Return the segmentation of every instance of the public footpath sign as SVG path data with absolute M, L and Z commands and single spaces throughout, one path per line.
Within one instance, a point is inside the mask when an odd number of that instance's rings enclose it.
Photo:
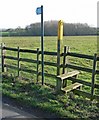
M 41 7 L 38 7 L 36 10 L 36 14 L 38 15 L 41 14 Z
M 42 58 L 41 57 L 42 61 L 42 86 L 44 83 L 44 39 L 43 41 L 44 37 L 44 30 L 43 17 L 43 6 L 40 7 L 39 6 L 36 10 L 36 14 L 38 15 L 41 14 L 41 56 Z

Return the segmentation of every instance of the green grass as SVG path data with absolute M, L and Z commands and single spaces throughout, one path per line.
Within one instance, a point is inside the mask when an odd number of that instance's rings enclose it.
M 20 77 L 21 75 L 20 79 L 16 78 L 15 86 L 13 87 L 11 83 L 13 82 L 13 77 L 9 76 L 11 75 L 4 76 L 3 81 L 3 94 L 5 94 L 12 97 L 17 99 L 22 102 L 24 101 L 25 103 L 33 106 L 42 108 L 43 109 L 48 111 L 53 112 L 62 117 L 81 118 L 97 117 L 98 116 L 98 112 L 99 110 L 97 102 L 94 100 L 92 103 L 91 101 L 80 96 L 75 96 L 71 93 L 66 96 L 65 94 L 55 94 L 56 79 L 55 79 L 51 77 L 45 77 L 45 85 L 41 87 L 41 84 L 36 84 L 36 75 L 32 73 L 21 72 Z M 97 37 L 95 36 L 66 36 L 63 41 L 63 45 L 70 46 L 70 51 L 73 52 L 86 54 L 91 55 L 95 55 L 93 54 L 97 52 Z M 40 37 L 3 37 L 2 42 L 3 42 L 9 47 L 17 47 L 36 50 L 38 48 L 40 48 Z M 44 40 L 44 50 L 47 51 L 53 52 L 57 51 L 57 37 L 45 37 Z M 73 64 L 79 65 L 85 67 L 92 68 L 92 61 L 85 59 L 81 59 L 70 57 L 69 56 L 69 61 Z M 91 82 L 91 75 L 90 73 L 82 72 L 82 70 L 80 76 L 79 74 L 79 79 L 83 79 L 83 80 Z M 24 62 L 21 62 L 21 66 L 25 68 L 36 70 L 36 64 L 32 64 Z M 45 66 L 45 72 L 56 75 L 56 68 L 54 67 Z M 21 57 L 27 58 L 36 59 L 36 55 L 30 54 L 24 54 L 20 53 Z M 57 62 L 56 61 L 56 57 L 48 56 L 44 56 L 45 61 Z M 7 63 L 15 65 L 18 63 L 16 61 L 6 60 L 6 64 Z M 6 55 L 10 55 L 17 56 L 17 52 L 12 52 L 7 51 Z M 90 92 L 90 88 L 86 86 L 82 88 L 85 91 Z M 17 74 L 17 71 L 9 69 L 10 73 L 14 73 L 13 76 Z M 41 76 L 39 79 L 39 83 L 41 82 Z M 96 90 L 96 94 L 98 94 L 99 90 Z M 97 76 L 96 81 L 98 83 L 98 77 Z M 41 71 L 41 67 L 39 67 L 39 71 Z M 26 78 L 28 79 L 23 79 Z

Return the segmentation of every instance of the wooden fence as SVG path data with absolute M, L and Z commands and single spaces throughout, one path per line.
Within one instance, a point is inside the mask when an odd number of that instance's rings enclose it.
M 99 58 L 97 54 L 95 54 L 93 55 L 95 56 L 82 54 L 70 52 L 67 48 L 68 47 L 64 46 L 64 54 L 63 52 L 61 56 L 63 56 L 63 64 L 60 65 L 61 68 L 63 68 L 63 73 L 65 73 L 65 68 L 69 68 L 78 70 L 90 73 L 92 73 L 92 77 L 90 81 L 91 82 L 84 81 L 86 80 L 81 80 L 73 77 L 67 78 L 70 80 L 74 82 L 77 82 L 87 86 L 91 87 L 91 92 L 89 93 L 82 91 L 78 90 L 74 90 L 74 92 L 80 95 L 82 94 L 84 96 L 89 98 L 94 99 L 94 98 L 99 100 L 99 96 L 94 93 L 95 88 L 99 89 L 99 84 L 96 84 L 95 81 L 96 79 L 95 78 L 97 74 L 98 76 L 97 80 L 98 79 L 99 81 L 99 68 L 96 66 L 98 66 L 97 63 L 99 60 Z M 77 57 L 78 58 L 82 58 L 90 60 L 94 61 L 93 62 L 93 68 L 91 69 L 92 68 L 83 67 L 75 65 L 69 64 L 70 63 L 66 62 L 67 60 L 67 56 Z
M 38 47 L 37 50 L 22 49 L 18 48 L 20 47 L 16 48 L 12 48 L 4 46 L 1 46 L 2 50 L 2 72 L 4 72 L 4 69 L 5 67 L 8 68 L 16 69 L 17 71 L 17 76 L 21 75 L 20 74 L 20 71 L 29 72 L 36 74 L 37 74 L 37 79 L 39 74 L 40 76 L 42 73 L 43 72 L 39 72 L 39 68 L 38 70 L 40 64 L 42 64 L 42 60 L 41 62 L 39 56 L 41 54 L 41 50 L 40 52 Z M 37 70 L 36 71 L 27 69 L 24 69 L 20 67 L 20 62 L 21 62 L 36 63 L 37 65 Z M 20 53 L 29 53 L 36 54 L 37 55 L 37 59 L 36 60 L 25 58 L 20 57 Z M 5 59 L 13 60 L 17 61 L 17 66 L 9 65 L 6 63 L 5 64 Z M 17 57 L 9 56 L 7 56 L 5 51 L 13 51 L 17 52 Z M 44 55 L 57 56 L 57 52 L 52 52 L 44 51 Z M 52 62 L 48 62 L 44 61 L 44 65 L 47 65 L 56 67 L 57 65 L 57 63 Z M 48 76 L 56 77 L 56 75 L 52 74 L 44 73 L 47 77 Z
M 56 56 L 57 58 L 57 63 L 52 62 L 48 62 L 44 61 L 44 65 L 46 65 L 53 66 L 57 68 L 57 70 L 62 69 L 62 74 L 65 73 L 67 68 L 69 68 L 73 69 L 87 72 L 92 73 L 92 78 L 90 82 L 84 81 L 86 80 L 81 80 L 77 78 L 73 78 L 73 77 L 68 78 L 68 80 L 72 80 L 71 81 L 80 83 L 84 85 L 92 87 L 91 88 L 91 92 L 89 93 L 79 90 L 74 90 L 75 93 L 81 95 L 88 97 L 88 98 L 97 99 L 99 100 L 99 96 L 95 95 L 94 90 L 95 92 L 95 88 L 99 89 L 99 84 L 96 84 L 95 81 L 95 76 L 98 75 L 99 75 L 99 70 L 97 68 L 97 63 L 99 60 L 99 56 L 98 58 L 97 54 L 94 54 L 94 56 L 82 54 L 74 53 L 69 51 L 68 47 L 65 46 L 64 49 L 64 51 L 60 56 L 56 53 L 58 52 L 52 52 L 44 51 L 44 55 Z M 37 83 L 38 81 L 38 76 L 42 74 L 42 72 L 39 72 L 39 66 L 42 62 L 41 60 L 40 62 L 39 54 L 40 56 L 41 52 L 38 47 L 37 50 L 20 49 L 19 47 L 17 48 L 12 48 L 1 45 L 2 62 L 2 72 L 4 72 L 4 68 L 7 67 L 12 68 L 17 70 L 17 76 L 20 76 L 20 71 L 31 72 L 35 73 L 37 76 Z M 93 67 L 92 69 L 70 64 L 67 61 L 67 56 L 77 57 L 78 58 L 82 58 L 90 60 L 94 61 L 93 62 Z M 37 70 L 36 71 L 27 69 L 24 69 L 20 67 L 20 61 L 32 63 L 36 63 L 37 67 Z M 36 54 L 37 58 L 36 60 L 31 59 L 23 58 L 20 57 L 20 53 L 31 53 Z M 5 53 L 5 49 L 7 52 L 8 50 L 11 51 L 16 51 L 17 53 L 17 57 L 9 56 L 8 57 Z M 17 61 L 17 66 L 9 65 L 5 63 L 5 59 L 8 59 Z M 56 75 L 54 74 L 52 74 L 44 73 L 44 75 L 53 77 L 57 79 L 57 71 L 56 70 Z M 59 63 L 58 57 L 62 57 L 63 59 L 61 60 L 63 60 L 62 64 Z

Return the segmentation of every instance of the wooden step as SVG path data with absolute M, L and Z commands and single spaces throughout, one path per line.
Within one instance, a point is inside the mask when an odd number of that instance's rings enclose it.
M 80 73 L 79 71 L 75 70 L 76 71 L 68 72 L 68 73 L 57 76 L 57 78 L 60 78 L 62 80 L 66 79 L 70 77 L 72 77 Z
M 64 88 L 61 88 L 61 90 L 66 92 L 66 93 L 70 91 L 78 88 L 82 86 L 82 84 L 76 82 L 76 83 L 70 85 Z

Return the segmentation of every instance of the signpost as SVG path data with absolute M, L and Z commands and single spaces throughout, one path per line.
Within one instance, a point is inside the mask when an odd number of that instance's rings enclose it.
M 42 86 L 44 83 L 44 30 L 43 17 L 43 6 L 40 6 L 42 7 L 38 7 L 36 10 L 36 14 L 38 15 L 41 14 L 41 50 L 42 64 Z

